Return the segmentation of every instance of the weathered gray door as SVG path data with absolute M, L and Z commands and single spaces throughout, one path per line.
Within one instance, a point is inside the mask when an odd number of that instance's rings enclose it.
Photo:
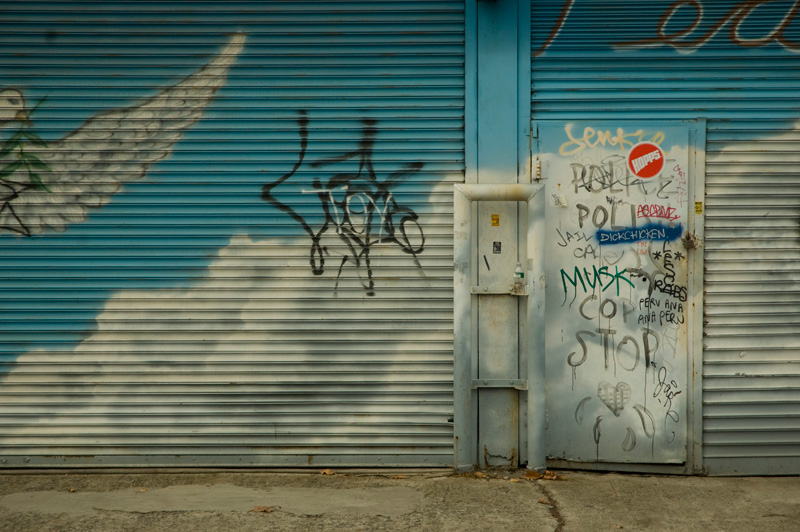
M 690 127 L 684 123 L 583 122 L 538 123 L 538 147 L 547 194 L 547 284 L 546 295 L 547 449 L 549 457 L 584 462 L 684 463 L 687 456 L 687 387 L 689 380 L 688 310 L 689 260 L 684 238 L 689 226 L 691 165 L 690 160 Z

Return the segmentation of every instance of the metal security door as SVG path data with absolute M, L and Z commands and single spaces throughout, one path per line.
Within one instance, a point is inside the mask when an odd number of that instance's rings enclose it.
M 142 2 L 58 1 L 4 3 L 0 66 L 0 311 L 0 467 L 209 467 L 450 466 L 453 460 L 452 186 L 464 181 L 465 2 L 243 0 L 228 4 L 166 0 Z
M 546 299 L 547 451 L 549 457 L 583 462 L 684 463 L 687 458 L 687 387 L 689 380 L 688 347 L 689 263 L 685 236 L 689 228 L 691 164 L 690 157 L 690 126 L 684 123 L 637 123 L 561 122 L 538 125 L 538 140 L 542 176 L 546 181 L 547 205 Z
M 478 406 L 478 436 L 479 464 L 484 467 L 517 467 L 519 456 L 518 434 L 519 430 L 519 403 L 518 392 L 511 381 L 519 378 L 519 307 L 516 296 L 511 294 L 515 273 L 515 264 L 525 262 L 520 256 L 518 248 L 517 205 L 511 202 L 482 202 L 478 205 L 477 242 L 477 286 L 485 287 L 486 293 L 477 292 L 476 303 L 478 338 L 477 355 L 478 379 L 505 380 L 499 388 L 478 384 L 477 392 Z M 495 286 L 501 289 L 489 292 L 488 288 Z

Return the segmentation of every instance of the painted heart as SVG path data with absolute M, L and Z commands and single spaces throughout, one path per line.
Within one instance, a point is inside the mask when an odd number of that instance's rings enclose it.
M 598 390 L 597 394 L 602 403 L 609 408 L 614 415 L 618 418 L 625 405 L 631 399 L 631 388 L 627 383 L 623 382 L 617 383 L 615 386 L 607 382 L 601 382 L 598 386 Z

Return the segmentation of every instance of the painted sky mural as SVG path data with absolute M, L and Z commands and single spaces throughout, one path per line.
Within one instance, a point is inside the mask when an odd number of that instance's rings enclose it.
M 273 341 L 286 361 L 299 364 L 322 360 L 314 334 L 355 346 L 365 338 L 395 345 L 384 361 L 402 369 L 422 341 L 442 346 L 432 360 L 446 394 L 452 356 L 451 307 L 452 183 L 463 179 L 463 25 L 449 20 L 430 22 L 440 32 L 421 44 L 417 34 L 399 32 L 376 54 L 363 53 L 356 30 L 349 37 L 307 30 L 290 47 L 280 43 L 281 20 L 244 21 L 227 14 L 212 28 L 145 33 L 102 28 L 89 16 L 68 33 L 53 16 L 19 37 L 16 49 L 0 50 L 0 264 L 0 382 L 24 382 L 28 375 L 14 372 L 16 362 L 45 363 L 75 357 L 103 373 L 113 350 L 149 363 L 164 353 L 163 339 L 144 323 L 155 311 L 176 340 L 203 354 L 212 370 L 224 362 L 220 345 L 235 345 L 249 364 L 271 356 L 265 345 Z M 598 137 L 563 129 L 576 113 L 617 113 L 626 120 L 647 115 L 648 96 L 666 103 L 651 113 L 660 119 L 693 118 L 701 114 L 715 123 L 709 136 L 724 159 L 750 140 L 795 141 L 800 124 L 784 110 L 791 95 L 763 100 L 763 110 L 741 94 L 765 88 L 764 76 L 800 53 L 799 2 L 651 2 L 647 11 L 655 15 L 621 36 L 614 20 L 630 20 L 627 12 L 597 17 L 596 3 L 564 0 L 533 16 L 538 28 L 533 39 L 535 119 L 558 120 L 565 139 L 558 147 L 574 164 L 599 165 Z M 672 412 L 683 419 L 685 385 L 666 364 L 649 365 L 640 329 L 655 321 L 668 332 L 681 315 L 681 284 L 668 274 L 682 259 L 670 245 L 685 214 L 651 190 L 642 193 L 630 218 L 648 220 L 652 225 L 612 224 L 611 213 L 624 216 L 618 196 L 595 192 L 591 177 L 568 198 L 571 218 L 552 237 L 552 248 L 569 252 L 548 287 L 564 315 L 572 313 L 563 386 L 584 378 L 591 391 L 564 407 L 563 421 L 581 427 L 580 457 L 601 457 L 603 445 L 645 461 L 656 444 L 670 444 Z M 621 334 L 623 363 L 645 373 L 664 401 L 659 416 L 646 414 L 634 382 L 614 376 L 613 358 L 604 359 L 603 333 L 578 327 L 586 316 L 612 315 L 637 334 Z M 614 249 L 599 250 L 600 239 L 626 244 L 629 258 L 653 259 L 665 285 L 644 297 L 630 297 L 632 279 L 613 269 Z M 408 285 L 432 298 L 411 330 L 400 330 L 392 312 L 398 299 L 410 299 Z M 767 59 L 762 71 L 753 66 L 742 79 L 720 78 L 701 67 L 723 53 L 722 66 Z M 304 330 L 309 343 L 287 349 L 292 333 L 266 322 L 265 316 L 301 323 L 311 317 L 324 325 Z M 612 61 L 621 76 L 593 77 L 591 66 Z M 756 123 L 752 131 L 726 133 L 732 116 Z M 787 74 L 768 83 L 789 94 L 797 82 Z M 759 165 L 733 159 L 731 174 L 743 175 Z M 342 325 L 342 317 L 375 325 L 367 333 Z M 537 78 L 536 67 L 561 69 L 558 80 Z M 599 284 L 615 299 L 590 299 L 589 288 Z M 601 349 L 584 358 L 583 342 L 592 335 Z M 574 58 L 576 41 L 592 42 L 584 57 Z M 648 65 L 668 73 L 659 81 L 648 76 Z M 432 67 L 434 59 L 450 54 L 458 60 Z M 429 126 L 431 116 L 449 125 L 437 130 Z M 581 99 L 611 102 L 598 110 Z M 609 375 L 587 377 L 592 364 Z M 661 142 L 650 135 L 627 142 Z M 643 240 L 652 244 L 645 254 L 636 251 Z M 289 294 L 284 280 L 303 287 Z M 119 384 L 108 376 L 106 393 Z M 321 293 L 323 304 L 308 303 Z M 269 295 L 286 296 L 287 305 Z

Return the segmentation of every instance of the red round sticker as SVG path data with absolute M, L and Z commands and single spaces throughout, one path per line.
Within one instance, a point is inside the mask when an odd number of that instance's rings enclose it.
M 633 146 L 627 156 L 627 164 L 630 171 L 639 178 L 651 178 L 658 175 L 663 169 L 665 164 L 665 153 L 657 144 L 650 142 L 642 142 Z

